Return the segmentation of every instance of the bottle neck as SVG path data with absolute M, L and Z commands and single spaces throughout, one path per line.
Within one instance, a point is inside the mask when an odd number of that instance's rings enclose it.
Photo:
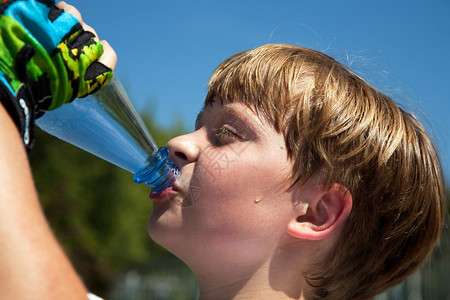
M 159 193 L 172 186 L 178 177 L 180 172 L 179 168 L 172 162 L 168 156 L 168 150 L 164 147 L 160 147 L 154 154 L 149 157 L 147 161 L 147 165 L 142 168 L 135 173 L 133 177 L 134 182 L 139 183 L 144 183 L 150 186 L 154 192 Z

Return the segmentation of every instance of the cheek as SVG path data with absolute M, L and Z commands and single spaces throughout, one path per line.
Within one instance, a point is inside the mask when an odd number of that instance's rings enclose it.
M 210 198 L 225 201 L 225 199 L 234 198 L 245 198 L 253 193 L 259 185 L 261 178 L 258 174 L 260 172 L 254 172 L 256 167 L 251 161 L 240 158 L 235 158 L 231 159 L 224 155 L 228 159 L 218 160 L 212 162 L 208 160 L 199 160 L 192 180 L 193 186 L 200 187 L 202 194 L 206 195 Z
M 195 205 L 201 207 L 200 218 L 211 224 L 242 224 L 248 227 L 250 222 L 256 223 L 258 228 L 270 218 L 274 218 L 273 211 L 277 210 L 274 204 L 278 199 L 282 193 L 283 188 L 282 178 L 285 178 L 280 172 L 279 165 L 267 163 L 262 163 L 253 157 L 247 157 L 243 156 L 239 158 L 235 158 L 227 164 L 216 161 L 216 164 L 212 164 L 199 159 L 194 175 L 192 179 L 191 186 L 196 188 L 199 202 Z
M 226 198 L 231 197 L 244 199 L 251 198 L 250 200 L 258 202 L 269 194 L 275 191 L 278 192 L 287 187 L 285 178 L 288 178 L 289 169 L 285 159 L 286 153 L 262 153 L 261 149 L 257 149 L 251 145 L 239 153 L 234 148 L 226 147 L 218 149 L 210 148 L 204 150 L 198 160 L 192 177 L 191 186 L 203 194 L 216 198 Z

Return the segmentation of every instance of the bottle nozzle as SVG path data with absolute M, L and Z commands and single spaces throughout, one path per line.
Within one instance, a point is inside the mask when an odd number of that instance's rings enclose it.
M 144 183 L 150 186 L 154 192 L 159 193 L 172 186 L 178 177 L 180 172 L 178 167 L 168 158 L 168 150 L 164 147 L 160 147 L 153 155 L 149 157 L 147 165 L 136 172 L 133 177 L 134 182 L 139 183 Z

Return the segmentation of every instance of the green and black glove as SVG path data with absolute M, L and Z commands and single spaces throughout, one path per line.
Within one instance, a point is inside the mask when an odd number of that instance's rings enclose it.
M 102 43 L 91 33 L 83 30 L 81 25 L 75 17 L 56 7 L 53 1 L 41 0 L 3 0 L 0 4 L 0 100 L 16 124 L 23 138 L 24 143 L 28 151 L 33 147 L 34 137 L 34 121 L 45 113 L 45 111 L 54 109 L 77 98 L 86 96 L 107 84 L 112 77 L 112 70 L 96 60 L 103 54 Z

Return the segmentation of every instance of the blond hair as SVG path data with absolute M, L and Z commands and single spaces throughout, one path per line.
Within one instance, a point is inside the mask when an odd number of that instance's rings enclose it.
M 293 165 L 292 182 L 307 179 L 320 172 L 326 174 L 325 183 L 337 182 L 348 188 L 353 198 L 353 208 L 344 226 L 341 237 L 329 257 L 318 271 L 305 274 L 314 294 L 317 299 L 368 299 L 399 283 L 418 268 L 427 259 L 438 242 L 445 216 L 444 180 L 438 154 L 429 136 L 415 117 L 401 109 L 391 99 L 372 87 L 361 78 L 327 55 L 313 50 L 287 45 L 268 45 L 237 54 L 224 61 L 211 76 L 205 104 L 212 103 L 216 98 L 242 102 L 270 120 L 278 132 L 284 134 L 289 157 Z

